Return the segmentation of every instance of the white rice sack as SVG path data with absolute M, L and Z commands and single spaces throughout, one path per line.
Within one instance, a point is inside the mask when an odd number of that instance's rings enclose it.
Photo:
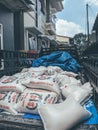
M 58 83 L 57 85 L 54 81 L 54 78 L 50 76 L 44 75 L 43 76 L 39 76 L 36 78 L 29 78 L 22 83 L 24 85 L 29 88 L 36 88 L 40 89 L 49 90 L 57 93 L 60 94 L 60 89 L 59 91 Z
M 66 98 L 71 94 L 72 94 L 80 87 L 72 85 L 69 84 L 67 87 L 62 87 L 61 89 L 62 95 Z
M 64 71 L 59 67 L 55 66 L 48 66 L 47 69 L 47 74 L 52 75 L 56 74 L 54 73 L 60 73 Z
M 71 82 L 69 77 L 66 75 L 64 75 L 58 74 L 55 79 L 55 81 L 61 89 L 61 87 L 65 87 L 67 84 L 71 84 L 69 83 Z
M 93 88 L 89 82 L 86 82 L 86 83 L 81 86 L 81 87 L 85 89 L 91 93 L 93 93 Z
M 15 110 L 19 111 L 17 112 L 26 113 L 33 113 L 38 114 L 38 112 L 37 108 L 39 104 L 47 104 L 45 103 L 51 104 L 56 103 L 58 99 L 57 94 L 53 92 L 43 90 L 35 89 L 26 89 L 21 95 L 19 98 L 18 103 L 14 106 Z
M 54 75 L 56 72 L 53 68 L 49 66 L 48 68 L 47 66 L 47 69 L 45 73 L 45 75 Z
M 76 79 L 77 78 L 71 77 L 70 78 L 71 83 L 70 84 L 74 85 L 81 86 L 81 81 Z
M 13 74 L 14 77 L 19 78 L 21 77 L 21 73 L 17 73 Z
M 79 75 L 73 72 L 64 71 L 60 74 L 64 74 L 70 77 L 74 77 L 74 78 L 78 76 Z
M 31 74 L 32 72 L 32 75 L 38 76 L 42 75 L 46 72 L 47 68 L 43 66 L 39 66 L 41 67 L 33 67 L 29 68 L 28 72 L 29 71 Z
M 13 91 L 20 92 L 20 93 L 24 91 L 25 88 L 26 87 L 21 84 L 19 79 L 17 78 L 19 77 L 13 76 L 3 76 L 0 80 L 0 92 L 11 91 Z
M 0 93 L 0 109 L 2 109 L 6 111 L 11 113 L 12 114 L 16 115 L 17 113 L 13 106 L 16 104 L 19 96 L 19 93 L 15 92 L 10 92 L 6 93 Z
M 20 77 L 29 78 L 36 78 L 38 76 L 43 75 L 46 71 L 46 67 L 42 66 L 38 67 L 35 67 L 25 68 L 20 72 L 20 76 L 18 77 L 22 78 Z
M 23 68 L 21 72 L 22 73 L 28 72 L 29 70 L 29 68 Z
M 92 94 L 87 90 L 80 87 L 74 86 L 69 86 L 71 87 L 62 88 L 62 95 L 67 98 L 69 95 L 73 97 L 76 101 L 83 105 L 83 104 L 89 100 L 92 96 Z
M 91 116 L 91 113 L 89 112 L 80 105 L 74 98 L 70 97 L 68 97 L 64 102 L 57 104 L 44 104 L 39 106 L 38 109 L 38 110 L 43 122 L 45 130 L 69 130 L 73 128 L 71 127 L 73 127 L 79 123 L 87 119 Z

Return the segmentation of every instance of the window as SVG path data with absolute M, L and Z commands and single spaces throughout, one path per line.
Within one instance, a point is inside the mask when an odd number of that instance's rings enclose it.
M 36 40 L 34 36 L 30 36 L 28 40 L 29 40 L 29 50 L 36 50 L 37 49 L 36 44 Z

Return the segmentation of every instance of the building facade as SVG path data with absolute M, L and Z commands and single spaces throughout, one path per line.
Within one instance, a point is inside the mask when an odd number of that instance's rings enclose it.
M 58 35 L 56 35 L 56 41 L 58 42 L 59 46 L 63 46 L 62 47 L 70 45 L 73 43 L 73 39 L 70 37 Z
M 15 1 L 13 0 L 0 0 L 0 40 L 1 38 L 0 45 L 0 49 L 11 50 L 40 50 L 42 43 L 43 40 L 44 42 L 46 47 L 50 47 L 51 40 L 55 39 L 56 34 L 55 19 L 55 14 L 63 9 L 62 0 L 20 0 Z

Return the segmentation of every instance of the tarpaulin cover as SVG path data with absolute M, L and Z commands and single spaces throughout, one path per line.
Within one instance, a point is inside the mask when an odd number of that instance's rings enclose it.
M 30 119 L 34 119 L 41 120 L 41 117 L 37 114 L 31 114 L 27 113 L 22 116 L 24 118 Z
M 93 101 L 91 100 L 90 100 L 86 103 L 88 104 L 85 104 L 86 109 L 92 113 L 92 114 L 91 118 L 86 121 L 85 124 L 93 124 L 91 125 L 96 124 L 98 124 L 98 113 L 95 106 Z
M 69 71 L 71 71 L 77 73 L 81 67 L 80 64 L 76 61 L 77 60 L 73 58 L 68 52 L 62 51 L 58 51 L 54 52 L 48 55 L 43 56 L 39 58 L 34 61 L 33 62 L 32 66 L 35 67 L 44 66 L 48 67 L 46 66 L 57 66 L 64 70 Z

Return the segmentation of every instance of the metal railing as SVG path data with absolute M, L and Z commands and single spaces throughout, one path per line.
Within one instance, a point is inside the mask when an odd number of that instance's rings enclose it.
M 91 55 L 85 56 L 85 58 L 83 60 L 84 71 L 83 74 L 84 72 L 86 76 L 95 89 L 98 94 L 98 54 L 94 54 L 96 55 Z
M 75 46 L 64 46 L 66 47 L 61 47 L 47 48 L 43 48 L 41 51 L 40 56 L 45 55 L 47 55 L 53 52 L 58 51 L 65 51 L 71 54 L 74 59 L 75 57 L 78 61 L 79 59 L 77 50 Z
M 2 77 L 4 75 L 11 75 L 22 70 L 22 69 L 26 67 L 27 69 L 27 67 L 31 67 L 32 65 L 33 60 L 37 58 L 38 56 L 38 55 L 36 52 L 35 54 L 27 52 L 13 51 L 4 50 L 0 50 L 0 77 Z

